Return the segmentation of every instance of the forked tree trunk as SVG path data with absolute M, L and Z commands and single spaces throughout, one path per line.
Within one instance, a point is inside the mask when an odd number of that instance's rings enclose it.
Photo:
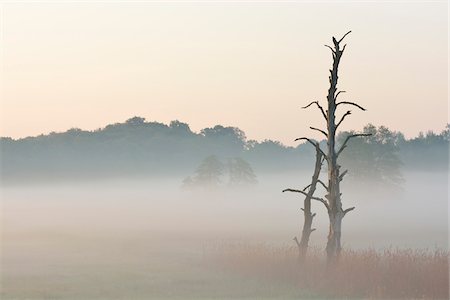
M 325 111 L 318 101 L 314 101 L 304 107 L 305 109 L 315 104 L 328 124 L 326 130 L 322 130 L 311 126 L 310 129 L 315 130 L 323 134 L 327 140 L 327 149 L 326 153 L 321 150 L 318 143 L 306 137 L 297 138 L 296 141 L 301 140 L 305 140 L 316 147 L 316 167 L 312 183 L 307 194 L 304 190 L 287 189 L 282 192 L 287 191 L 301 193 L 306 196 L 304 213 L 305 217 L 305 221 L 301 241 L 296 240 L 300 250 L 300 255 L 305 256 L 311 230 L 313 215 L 310 210 L 311 199 L 322 202 L 326 208 L 329 216 L 329 231 L 326 249 L 328 263 L 330 264 L 338 260 L 341 250 L 341 242 L 342 220 L 346 214 L 354 209 L 354 206 L 344 210 L 342 206 L 340 187 L 340 183 L 347 171 L 340 173 L 340 167 L 337 162 L 339 155 L 346 147 L 349 139 L 360 136 L 368 136 L 371 134 L 354 134 L 347 136 L 340 148 L 336 152 L 336 133 L 339 126 L 347 116 L 351 114 L 350 110 L 344 113 L 336 123 L 336 110 L 339 105 L 348 105 L 356 107 L 364 111 L 365 109 L 354 102 L 344 101 L 337 102 L 337 98 L 342 91 L 337 91 L 339 63 L 346 46 L 340 47 L 340 42 L 351 32 L 347 32 L 338 42 L 333 36 L 333 41 L 334 47 L 326 46 L 331 49 L 333 58 L 333 63 L 329 78 L 330 85 L 327 97 L 327 110 Z M 318 156 L 327 160 L 328 172 L 328 187 L 318 179 L 318 174 L 321 164 L 317 167 Z M 325 196 L 326 200 L 319 197 L 313 196 L 317 182 L 321 183 L 328 192 Z

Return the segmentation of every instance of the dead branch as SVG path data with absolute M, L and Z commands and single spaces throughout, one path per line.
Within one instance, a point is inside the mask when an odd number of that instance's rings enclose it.
M 328 203 L 323 199 L 318 197 L 317 197 L 311 196 L 310 198 L 312 199 L 323 203 L 327 209 L 328 211 L 329 209 Z M 300 193 L 306 196 L 309 194 L 301 190 L 291 189 L 289 188 L 282 191 L 283 192 L 293 192 Z
M 338 44 L 349 34 L 353 31 L 349 31 L 339 40 Z
M 304 189 L 303 187 L 303 191 L 305 191 L 312 185 L 311 184 L 307 185 Z
M 339 181 L 342 181 L 344 176 L 348 173 L 348 170 L 346 170 L 341 174 L 339 176 Z
M 334 54 L 336 53 L 334 49 L 330 46 L 328 45 L 323 45 L 328 48 L 332 51 L 333 55 Z
M 327 186 L 319 179 L 316 181 L 321 184 L 325 189 L 326 190 L 328 191 L 328 186 Z
M 316 104 L 317 106 L 320 110 L 322 114 L 326 121 L 328 120 L 325 112 L 323 108 L 319 103 L 318 101 L 314 101 L 310 103 L 306 106 L 302 107 L 302 109 L 306 109 L 307 108 L 313 104 Z
M 346 209 L 343 211 L 344 215 L 351 211 L 355 209 L 355 207 L 351 207 L 347 209 Z
M 336 128 L 337 131 L 337 129 L 341 123 L 342 123 L 346 116 L 350 115 L 351 113 L 350 109 L 349 111 L 348 111 L 342 116 L 340 120 L 337 124 L 335 128 Z
M 296 243 L 299 248 L 300 246 L 300 244 L 297 238 L 298 237 L 294 237 L 293 239 Z
M 359 105 L 353 102 L 346 101 L 342 101 L 338 103 L 337 102 L 336 107 L 341 104 L 346 104 L 355 106 L 364 111 L 366 111 L 366 109 Z
M 328 137 L 328 134 L 324 131 L 320 129 L 313 127 L 310 126 L 309 128 L 312 130 L 315 130 L 320 132 L 326 136 L 324 137 Z
M 315 142 L 310 139 L 305 137 L 300 137 L 302 138 L 297 138 L 293 141 L 305 140 L 314 146 L 314 147 L 318 147 L 319 151 L 320 151 L 324 158 L 328 160 L 328 158 L 325 153 L 321 150 L 319 145 L 318 142 Z
M 347 147 L 347 143 L 351 138 L 365 136 L 370 136 L 373 134 L 355 134 L 351 135 L 348 135 L 345 140 L 338 152 L 337 151 L 336 157 L 338 157 L 343 150 Z
M 337 97 L 340 95 L 338 94 L 345 93 L 347 92 L 345 91 L 339 91 L 335 96 L 334 98 L 337 99 Z

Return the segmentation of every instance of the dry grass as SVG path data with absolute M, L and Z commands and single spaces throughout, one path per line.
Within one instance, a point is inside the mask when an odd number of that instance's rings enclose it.
M 216 246 L 212 252 L 214 261 L 221 267 L 233 272 L 266 280 L 288 283 L 302 290 L 333 298 L 403 299 L 449 299 L 449 293 L 448 252 L 440 250 L 430 251 L 426 250 L 396 249 L 387 249 L 383 251 L 377 251 L 372 249 L 355 251 L 351 250 L 346 250 L 342 252 L 340 263 L 332 268 L 327 268 L 325 262 L 322 249 L 310 249 L 308 259 L 301 266 L 297 261 L 297 249 L 293 247 L 276 247 L 259 244 L 255 245 L 243 243 L 241 244 L 229 244 Z

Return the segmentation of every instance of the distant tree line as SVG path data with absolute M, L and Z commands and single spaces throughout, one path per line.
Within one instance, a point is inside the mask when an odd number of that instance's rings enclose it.
M 213 155 L 225 161 L 231 158 L 241 158 L 250 164 L 257 174 L 261 172 L 280 172 L 310 168 L 313 164 L 314 150 L 303 143 L 296 147 L 286 146 L 277 141 L 265 140 L 260 142 L 247 139 L 243 131 L 235 127 L 226 127 L 219 125 L 193 132 L 185 122 L 173 121 L 168 125 L 157 122 L 147 122 L 144 118 L 134 117 L 123 123 L 112 124 L 98 130 L 88 131 L 75 128 L 64 132 L 19 139 L 4 137 L 0 139 L 1 181 L 73 178 L 116 176 L 166 176 L 179 175 L 184 177 L 192 172 L 204 158 Z M 371 137 L 351 141 L 352 146 L 342 159 L 343 163 L 355 177 L 397 181 L 401 179 L 401 171 L 406 169 L 429 170 L 447 170 L 448 161 L 449 125 L 440 133 L 428 132 L 408 140 L 402 134 L 382 126 L 367 125 L 364 130 L 375 134 Z M 375 172 L 367 173 L 364 163 L 376 165 Z M 343 132 L 337 140 L 342 140 L 348 132 Z

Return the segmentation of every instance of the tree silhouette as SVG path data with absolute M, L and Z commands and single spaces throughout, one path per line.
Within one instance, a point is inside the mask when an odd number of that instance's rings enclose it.
M 339 127 L 347 116 L 351 114 L 350 110 L 346 111 L 337 122 L 336 115 L 336 111 L 339 106 L 352 106 L 364 111 L 363 107 L 354 102 L 337 100 L 339 95 L 346 91 L 337 91 L 339 63 L 347 45 L 344 45 L 341 49 L 341 41 L 352 31 L 348 31 L 342 38 L 338 40 L 332 36 L 333 47 L 326 45 L 332 52 L 333 63 L 330 72 L 329 80 L 330 86 L 328 90 L 327 101 L 327 105 L 325 111 L 318 101 L 314 101 L 304 107 L 305 109 L 314 105 L 319 109 L 326 122 L 326 129 L 324 130 L 314 127 L 310 127 L 310 129 L 317 131 L 324 135 L 327 141 L 327 151 L 322 151 L 318 143 L 306 137 L 297 138 L 296 140 L 304 140 L 312 144 L 320 151 L 327 163 L 328 175 L 328 185 L 324 185 L 327 192 L 325 196 L 326 200 L 322 198 L 314 197 L 313 200 L 317 200 L 323 203 L 327 210 L 329 218 L 329 231 L 326 249 L 327 255 L 327 260 L 329 264 L 336 261 L 339 257 L 341 250 L 341 237 L 342 221 L 344 217 L 348 212 L 352 211 L 355 207 L 351 207 L 346 209 L 342 208 L 342 201 L 340 187 L 340 183 L 348 170 L 341 172 L 337 159 L 347 146 L 350 139 L 362 136 L 370 136 L 370 133 L 356 133 L 348 135 L 338 149 L 336 145 L 336 134 Z M 305 193 L 302 190 L 288 189 L 284 191 Z
M 193 187 L 197 186 L 202 187 L 207 187 L 211 188 L 218 187 L 221 182 L 221 176 L 223 175 L 224 167 L 223 163 L 214 155 L 212 155 L 207 157 L 202 161 L 198 167 L 195 172 L 195 176 L 193 178 L 187 177 L 183 182 L 184 187 Z
M 229 170 L 229 186 L 246 186 L 256 184 L 257 182 L 256 176 L 250 164 L 241 158 L 236 157 L 229 160 L 228 164 Z

